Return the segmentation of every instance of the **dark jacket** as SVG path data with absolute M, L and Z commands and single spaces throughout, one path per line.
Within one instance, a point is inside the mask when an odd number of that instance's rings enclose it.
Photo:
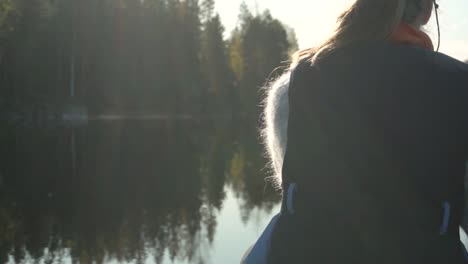
M 464 206 L 464 183 L 465 167 L 468 150 L 468 66 L 450 57 L 411 46 L 385 43 L 374 43 L 339 50 L 312 65 L 308 62 L 301 62 L 292 72 L 289 90 L 289 108 L 288 141 L 282 173 L 284 189 L 292 182 L 297 183 L 297 193 L 294 198 L 296 213 L 292 215 L 282 214 L 273 235 L 270 263 L 315 263 L 320 264 L 343 263 L 401 264 L 406 263 L 466 263 L 459 235 Z

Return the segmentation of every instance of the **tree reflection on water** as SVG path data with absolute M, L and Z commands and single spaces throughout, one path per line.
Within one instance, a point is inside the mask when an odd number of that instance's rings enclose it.
M 280 197 L 265 183 L 265 162 L 255 129 L 248 130 L 238 125 L 219 124 L 213 121 L 189 121 L 145 122 L 129 121 L 124 122 L 93 122 L 88 127 L 74 130 L 75 149 L 73 154 L 71 130 L 61 129 L 43 131 L 14 128 L 1 128 L 0 133 L 0 231 L 0 264 L 9 260 L 17 263 L 39 261 L 46 263 L 61 262 L 68 257 L 78 263 L 107 262 L 112 259 L 123 262 L 133 261 L 140 263 L 151 257 L 157 263 L 162 263 L 166 251 L 172 259 L 202 264 L 216 233 L 218 211 L 222 208 L 226 195 L 226 187 L 230 187 L 241 202 L 242 221 L 247 222 L 253 209 L 271 210 Z

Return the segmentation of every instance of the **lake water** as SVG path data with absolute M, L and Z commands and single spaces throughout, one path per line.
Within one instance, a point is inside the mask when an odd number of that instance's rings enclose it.
M 87 126 L 76 128 L 51 127 L 46 129 L 19 127 L 3 127 L 0 131 L 0 251 L 0 263 L 73 263 L 198 263 L 238 263 L 244 252 L 258 237 L 273 215 L 278 212 L 280 196 L 264 181 L 268 173 L 256 130 L 251 121 L 241 122 L 184 120 L 180 121 L 134 121 L 91 121 Z
M 188 120 L 176 121 L 126 120 L 111 119 L 91 122 L 87 125 L 77 128 L 50 127 L 46 129 L 27 127 L 1 127 L 0 132 L 0 226 L 0 263 L 154 263 L 169 264 L 238 263 L 246 250 L 258 237 L 273 215 L 279 211 L 280 196 L 265 181 L 268 172 L 256 129 L 253 122 L 201 121 Z M 466 245 L 467 237 L 462 232 L 462 239 Z

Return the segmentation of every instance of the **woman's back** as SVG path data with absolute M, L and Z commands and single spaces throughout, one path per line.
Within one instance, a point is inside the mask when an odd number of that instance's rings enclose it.
M 463 253 L 458 234 L 463 208 L 465 163 L 468 147 L 468 66 L 443 55 L 406 45 L 376 42 L 372 44 L 340 49 L 315 63 L 301 62 L 292 73 L 289 91 L 289 109 L 288 142 L 282 172 L 284 190 L 292 182 L 297 183 L 298 189 L 295 199 L 295 214 L 281 216 L 272 241 L 272 263 L 381 263 L 463 263 Z

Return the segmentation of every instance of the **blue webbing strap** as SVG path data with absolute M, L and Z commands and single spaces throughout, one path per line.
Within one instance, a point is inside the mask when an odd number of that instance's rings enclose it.
M 289 183 L 288 190 L 286 196 L 286 206 L 287 212 L 291 215 L 293 215 L 295 213 L 294 202 L 294 197 L 297 190 L 297 184 L 295 183 L 291 183 L 290 185 Z
M 277 222 L 281 214 L 281 213 L 275 216 L 270 222 L 251 250 L 241 263 L 243 264 L 267 264 L 271 243 L 272 235 Z M 294 202 L 294 196 L 298 186 L 294 183 L 289 184 L 286 192 L 283 196 L 282 213 L 287 213 L 291 215 L 295 213 Z M 442 222 L 440 228 L 440 235 L 446 235 L 448 231 L 450 219 L 450 215 L 451 207 L 449 202 L 446 201 L 442 203 L 443 215 Z M 465 254 L 465 258 L 467 258 L 467 254 L 466 250 L 462 250 Z
M 440 229 L 440 235 L 446 235 L 448 231 L 450 216 L 450 209 L 451 211 L 450 203 L 446 201 L 442 203 L 443 215 L 442 223 Z

